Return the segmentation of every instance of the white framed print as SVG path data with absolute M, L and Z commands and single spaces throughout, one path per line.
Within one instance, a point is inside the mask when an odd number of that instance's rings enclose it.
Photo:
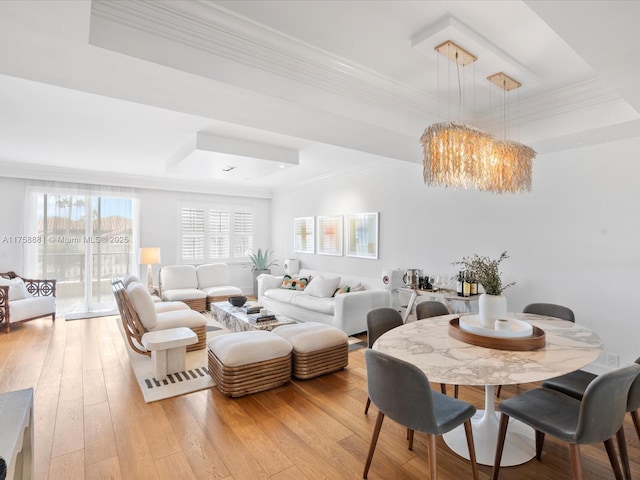
M 352 257 L 374 259 L 378 259 L 378 220 L 379 216 L 378 212 L 370 213 L 348 214 L 345 221 L 346 229 L 346 255 Z
M 318 216 L 316 229 L 317 233 L 317 253 L 324 255 L 343 256 L 343 215 L 331 215 L 329 216 Z
M 313 254 L 315 251 L 315 234 L 314 227 L 315 219 L 312 215 L 311 217 L 302 217 L 294 218 L 294 252 L 299 253 L 304 253 Z

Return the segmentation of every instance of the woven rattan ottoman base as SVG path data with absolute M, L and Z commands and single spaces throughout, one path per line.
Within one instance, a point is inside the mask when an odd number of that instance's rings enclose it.
M 337 328 L 316 322 L 304 322 L 295 324 L 278 327 L 271 332 L 289 341 L 292 345 L 292 360 L 293 376 L 300 379 L 307 379 L 336 371 L 348 366 L 348 338 L 346 334 Z
M 209 372 L 217 387 L 222 394 L 232 397 L 237 397 L 262 391 L 282 385 L 291 379 L 292 363 L 291 355 L 292 347 L 290 343 L 284 339 L 267 331 L 248 331 L 221 335 L 213 338 L 208 343 L 208 360 Z
M 209 372 L 220 392 L 228 397 L 236 397 L 259 392 L 280 386 L 288 382 L 291 378 L 291 354 L 278 358 L 237 367 L 225 367 L 210 349 L 208 355 L 208 362 Z
M 348 344 L 344 344 L 308 353 L 298 353 L 293 350 L 293 376 L 300 379 L 307 379 L 336 371 L 348 366 Z

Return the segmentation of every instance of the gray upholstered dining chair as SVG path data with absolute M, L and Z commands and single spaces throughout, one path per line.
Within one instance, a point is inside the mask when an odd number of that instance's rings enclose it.
M 583 398 L 584 393 L 590 383 L 597 378 L 597 375 L 582 370 L 578 370 L 543 382 L 541 386 L 555 390 L 570 396 L 579 400 Z M 638 439 L 640 440 L 640 416 L 638 411 L 640 408 L 640 377 L 638 377 L 631 386 L 628 396 L 626 410 L 630 415 L 632 419 Z M 631 474 L 623 427 L 617 432 L 618 448 L 620 454 L 625 477 L 627 480 L 631 480 Z M 640 364 L 640 357 L 635 360 L 635 364 Z
M 533 303 L 526 305 L 523 309 L 523 313 L 528 313 L 542 315 L 568 321 L 575 323 L 575 316 L 573 311 L 569 308 L 561 305 L 549 303 Z M 496 389 L 496 396 L 500 398 L 501 390 L 501 385 L 498 385 Z
M 371 349 L 376 340 L 382 335 L 388 331 L 399 326 L 403 325 L 403 322 L 401 314 L 393 308 L 385 307 L 370 310 L 367 314 L 367 330 L 368 348 Z M 367 414 L 372 400 L 368 397 L 367 400 L 364 413 Z
M 540 461 L 545 435 L 549 434 L 569 444 L 570 460 L 573 473 L 572 480 L 583 480 L 580 456 L 580 445 L 604 442 L 616 479 L 622 479 L 622 474 L 615 452 L 612 438 L 622 426 L 627 405 L 627 399 L 631 385 L 640 373 L 640 364 L 631 365 L 602 375 L 593 380 L 586 389 L 581 401 L 554 390 L 543 388 L 531 390 L 501 402 L 497 407 L 501 412 L 499 431 L 493 470 L 492 480 L 498 479 L 503 448 L 510 418 L 518 420 L 535 429 L 536 449 L 536 458 Z
M 464 425 L 472 470 L 474 480 L 479 479 L 471 423 L 471 418 L 476 411 L 475 407 L 467 403 L 432 390 L 428 379 L 422 370 L 412 364 L 375 350 L 366 350 L 365 355 L 369 396 L 379 410 L 362 478 L 367 477 L 383 421 L 386 416 L 410 429 L 411 433 L 410 443 L 413 441 L 413 432 L 416 430 L 427 434 L 428 455 L 430 466 L 430 479 L 437 480 L 436 446 L 436 436 L 446 433 L 460 425 Z
M 444 303 L 437 301 L 425 301 L 417 304 L 416 309 L 416 316 L 418 321 L 436 316 L 447 315 L 451 313 L 448 307 Z M 454 385 L 454 397 L 458 399 L 459 385 Z M 446 384 L 441 384 L 441 391 L 444 395 L 447 393 Z

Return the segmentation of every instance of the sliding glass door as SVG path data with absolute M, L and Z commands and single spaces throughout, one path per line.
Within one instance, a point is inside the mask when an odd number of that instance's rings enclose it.
M 102 195 L 83 193 L 34 192 L 32 198 L 37 210 L 37 230 L 34 237 L 37 241 L 32 252 L 36 257 L 38 278 L 57 279 L 56 287 L 58 312 L 69 315 L 114 310 L 115 304 L 110 286 L 111 279 L 137 270 L 135 259 L 138 246 L 135 233 L 137 229 L 136 199 L 112 194 Z

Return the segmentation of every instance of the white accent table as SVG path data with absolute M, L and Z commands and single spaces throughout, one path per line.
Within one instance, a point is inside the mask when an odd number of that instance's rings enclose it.
M 0 395 L 0 456 L 4 458 L 7 464 L 7 479 L 32 479 L 34 467 L 33 452 L 34 425 L 33 416 L 33 403 L 34 397 L 33 388 L 4 393 Z
M 584 326 L 555 318 L 529 314 L 509 314 L 515 318 L 529 322 L 545 331 L 546 343 L 544 348 L 531 351 L 508 351 L 475 346 L 455 339 L 448 334 L 450 320 L 461 316 L 456 314 L 436 317 L 406 324 L 391 330 L 377 340 L 373 348 L 413 364 L 425 372 L 430 381 L 436 383 L 485 386 L 485 409 L 478 411 L 472 420 L 473 431 L 477 462 L 484 465 L 493 465 L 498 431 L 498 414 L 495 409 L 495 385 L 502 385 L 535 382 L 561 375 L 588 365 L 600 355 L 602 347 L 599 337 Z M 511 466 L 524 463 L 535 457 L 534 431 L 530 427 L 511 419 L 500 466 Z M 464 430 L 459 427 L 444 435 L 445 443 L 455 452 L 468 459 L 469 457 Z
M 142 338 L 142 344 L 146 349 L 151 351 L 151 357 L 153 364 L 153 374 L 157 381 L 166 378 L 167 374 L 185 371 L 186 346 L 197 343 L 197 334 L 190 329 L 185 327 L 179 327 L 168 329 L 149 332 L 145 333 Z

